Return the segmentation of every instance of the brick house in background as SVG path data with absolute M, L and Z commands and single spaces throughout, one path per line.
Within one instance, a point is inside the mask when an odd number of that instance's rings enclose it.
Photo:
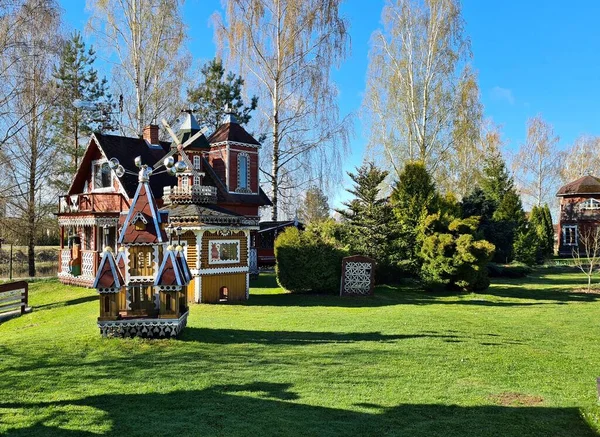
M 558 252 L 559 256 L 571 256 L 574 250 L 582 250 L 579 239 L 580 233 L 592 228 L 597 227 L 600 223 L 600 178 L 591 175 L 587 175 L 565 185 L 559 189 L 557 196 L 560 200 L 560 210 L 557 228 L 558 248 Z
M 259 185 L 258 165 L 260 144 L 240 125 L 232 114 L 227 114 L 222 125 L 207 139 L 203 134 L 183 150 L 196 172 L 189 169 L 178 177 L 156 171 L 149 183 L 159 209 L 168 213 L 169 223 L 173 228 L 181 228 L 181 240 L 193 278 L 186 290 L 187 302 L 212 302 L 247 299 L 250 269 L 256 262 L 256 251 L 251 246 L 254 234 L 259 228 L 259 207 L 272 204 Z M 159 126 L 151 125 L 145 128 L 141 138 L 94 133 L 68 193 L 59 199 L 58 221 L 61 233 L 61 245 L 58 277 L 63 283 L 91 286 L 99 266 L 104 244 L 111 246 L 116 254 L 118 236 L 124 225 L 138 185 L 135 158 L 139 156 L 142 163 L 152 166 L 159 161 L 175 146 L 171 143 L 159 141 Z M 134 256 L 129 261 L 128 272 L 157 266 L 159 255 L 140 247 L 140 256 Z M 192 113 L 188 111 L 178 133 L 178 138 L 182 144 L 201 130 Z M 108 163 L 113 157 L 130 173 L 119 175 Z M 174 154 L 175 160 L 181 160 L 180 154 Z

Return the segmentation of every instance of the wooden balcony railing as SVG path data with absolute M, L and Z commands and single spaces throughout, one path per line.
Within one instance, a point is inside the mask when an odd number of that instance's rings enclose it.
M 121 212 L 126 206 L 123 196 L 119 193 L 89 193 L 85 194 L 78 194 L 69 196 L 67 195 L 59 197 L 59 214 L 66 213 L 93 212 Z
M 185 187 L 164 187 L 164 199 L 166 203 L 216 203 L 217 199 L 217 190 L 215 186 L 192 185 Z

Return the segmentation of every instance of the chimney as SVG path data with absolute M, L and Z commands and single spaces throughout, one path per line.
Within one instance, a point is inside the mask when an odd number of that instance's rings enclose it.
M 154 145 L 159 144 L 159 126 L 154 124 L 151 124 L 143 128 L 143 139 Z

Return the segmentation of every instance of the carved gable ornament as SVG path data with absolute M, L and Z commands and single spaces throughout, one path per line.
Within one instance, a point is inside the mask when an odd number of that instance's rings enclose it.
M 367 296 L 373 294 L 375 282 L 374 280 L 375 262 L 372 258 L 357 255 L 344 258 L 342 261 L 342 270 L 340 292 L 340 296 Z

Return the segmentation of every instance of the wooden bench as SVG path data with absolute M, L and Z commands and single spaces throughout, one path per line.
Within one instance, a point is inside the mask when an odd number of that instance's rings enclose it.
M 24 281 L 20 281 L 18 282 L 8 283 L 0 285 L 0 320 L 16 315 L 21 315 L 31 311 L 31 309 L 28 305 L 28 283 Z

